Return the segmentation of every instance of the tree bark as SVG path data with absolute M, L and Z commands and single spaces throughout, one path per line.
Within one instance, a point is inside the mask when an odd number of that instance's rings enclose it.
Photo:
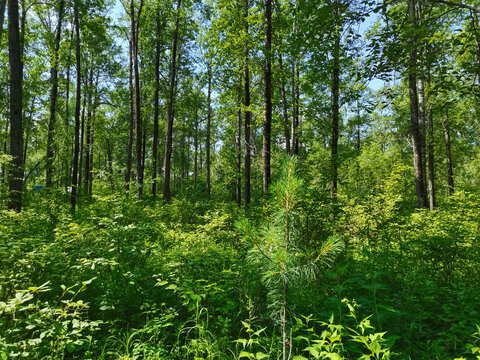
M 208 79 L 207 102 L 207 114 L 206 137 L 206 188 L 208 196 L 210 196 L 211 190 L 211 153 L 210 155 L 211 149 L 211 120 L 212 116 L 211 103 L 212 81 L 212 68 L 209 62 L 207 66 L 208 68 Z
M 113 177 L 113 163 L 112 150 L 112 146 L 110 140 L 110 139 L 107 135 L 106 139 L 107 155 L 109 178 L 109 179 L 111 190 L 114 191 L 115 189 L 115 187 Z
M 239 84 L 239 89 L 238 94 L 239 100 L 238 100 L 237 123 L 236 148 L 236 161 L 237 165 L 236 170 L 236 203 L 240 209 L 242 201 L 241 194 L 241 165 L 242 143 L 242 109 L 241 111 L 242 93 L 241 77 L 240 75 Z
M 153 138 L 152 161 L 152 185 L 151 192 L 154 198 L 156 198 L 157 190 L 157 179 L 158 175 L 157 166 L 158 151 L 159 131 L 159 99 L 160 77 L 160 50 L 161 52 L 160 43 L 160 16 L 158 16 L 157 21 L 157 32 L 155 62 L 155 82 L 154 105 L 154 133 Z
M 134 134 L 134 126 L 135 122 L 134 117 L 134 101 L 133 78 L 133 34 L 130 34 L 129 45 L 129 137 L 127 145 L 127 160 L 125 176 L 125 189 L 129 191 L 132 172 L 132 157 Z
M 263 146 L 263 192 L 264 196 L 267 196 L 269 187 L 271 182 L 271 139 L 272 117 L 272 67 L 271 56 L 272 34 L 272 15 L 271 0 L 265 0 L 265 56 L 264 79 L 264 97 Z
M 249 50 L 247 45 L 246 47 L 244 63 L 244 102 L 245 112 L 244 117 L 245 149 L 244 172 L 244 189 L 244 205 L 246 210 L 248 210 L 251 198 L 250 188 L 251 174 L 251 144 L 250 146 L 251 137 L 250 132 L 251 128 L 250 119 L 251 121 L 250 100 L 250 82 L 249 59 Z M 245 30 L 248 35 L 249 29 L 248 23 L 249 9 L 249 0 L 245 0 L 244 18 L 245 24 Z
M 338 139 L 339 117 L 339 89 L 340 67 L 340 32 L 339 28 L 340 26 L 335 19 L 335 41 L 333 51 L 333 62 L 332 85 L 332 127 L 331 142 L 330 146 L 331 150 L 331 198 L 335 200 L 336 199 L 338 183 Z M 339 15 L 338 3 L 335 0 L 334 17 L 336 20 Z
M 163 201 L 167 202 L 171 199 L 170 188 L 171 161 L 173 137 L 174 105 L 176 71 L 177 61 L 178 36 L 179 24 L 179 12 L 181 4 L 181 0 L 177 0 L 177 11 L 175 23 L 175 27 L 173 37 L 170 76 L 170 81 L 169 98 L 167 110 L 167 126 L 165 147 L 164 166 Z
M 446 111 L 445 116 L 445 120 L 443 123 L 446 151 L 447 173 L 448 179 L 447 177 L 448 182 L 449 194 L 453 196 L 454 190 L 454 183 L 453 166 L 451 154 L 450 128 L 448 122 L 448 114 Z
M 9 172 L 9 201 L 8 208 L 20 213 L 22 206 L 22 191 L 24 171 L 23 164 L 23 131 L 22 104 L 23 88 L 22 90 L 23 68 L 21 54 L 21 48 L 19 26 L 19 9 L 17 0 L 10 0 L 8 3 L 8 35 L 9 57 L 10 83 L 10 154 L 12 158 L 11 168 Z
M 74 153 L 72 177 L 71 200 L 71 208 L 73 212 L 75 212 L 76 204 L 77 192 L 78 170 L 78 165 L 80 145 L 79 143 L 80 121 L 80 112 L 81 90 L 81 65 L 80 42 L 79 16 L 78 7 L 78 1 L 80 0 L 75 0 L 74 5 L 74 18 L 76 38 L 76 73 L 77 71 L 76 80 L 76 96 L 75 119 L 75 138 Z
M 64 10 L 64 0 L 60 0 L 60 7 L 58 13 L 58 22 L 55 41 L 51 71 L 51 85 L 52 83 L 50 102 L 50 115 L 47 133 L 46 173 L 46 187 L 49 188 L 52 186 L 52 180 L 54 156 L 55 156 L 53 146 L 55 126 L 56 107 L 58 95 L 58 54 L 60 46 L 61 35 Z
M 134 82 L 135 86 L 134 90 L 135 94 L 135 122 L 136 144 L 136 151 L 137 195 L 138 199 L 142 198 L 143 190 L 143 183 L 144 171 L 142 161 L 142 151 L 143 147 L 142 140 L 143 140 L 142 131 L 141 104 L 140 99 L 140 81 L 139 74 L 138 51 L 138 34 L 141 11 L 143 6 L 143 0 L 140 0 L 140 3 L 136 21 L 135 23 L 134 1 L 131 0 L 130 7 L 131 15 L 131 30 L 133 41 L 133 48 Z
M 194 183 L 196 184 L 198 173 L 198 146 L 199 142 L 198 139 L 198 131 L 199 123 L 198 114 L 198 110 L 196 110 L 195 117 L 195 125 L 194 144 Z
M 84 155 L 85 159 L 84 176 L 84 183 L 83 185 L 85 194 L 88 194 L 89 186 L 91 159 L 91 144 L 92 122 L 92 118 L 93 106 L 92 102 L 93 80 L 93 73 L 94 71 L 92 67 L 90 74 L 90 77 L 88 85 L 88 93 L 84 94 L 88 97 L 87 107 L 87 111 L 85 141 L 85 148 Z M 83 126 L 82 128 L 82 134 L 83 132 Z
M 417 77 L 416 73 L 417 59 L 417 50 L 416 45 L 417 39 L 415 35 L 412 35 L 411 40 L 413 47 L 410 53 L 409 86 L 410 108 L 410 131 L 412 139 L 413 157 L 415 182 L 415 186 L 417 195 L 417 202 L 418 208 L 427 208 L 428 205 L 423 172 L 421 140 L 419 125 L 419 109 L 417 89 Z M 408 13 L 413 29 L 417 26 L 415 6 L 415 0 L 408 0 Z
M 429 207 L 432 211 L 436 206 L 435 182 L 434 177 L 434 166 L 435 168 L 434 159 L 434 136 L 433 117 L 432 106 L 430 103 L 430 107 L 428 113 L 428 173 L 428 179 L 429 201 Z

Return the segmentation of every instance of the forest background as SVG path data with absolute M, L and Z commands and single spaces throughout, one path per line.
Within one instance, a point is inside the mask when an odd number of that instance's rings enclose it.
M 480 162 L 479 133 L 480 30 L 478 1 L 416 0 L 393 1 L 361 0 L 129 0 L 61 0 L 38 2 L 27 0 L 0 0 L 0 279 L 0 358 L 59 359 L 480 359 Z

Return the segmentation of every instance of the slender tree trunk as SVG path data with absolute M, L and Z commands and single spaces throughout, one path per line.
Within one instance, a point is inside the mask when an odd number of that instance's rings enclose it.
M 263 147 L 263 192 L 264 196 L 267 196 L 269 187 L 271 182 L 271 139 L 272 117 L 272 65 L 271 56 L 272 34 L 272 15 L 271 0 L 265 0 L 265 56 L 264 79 L 264 116 Z
M 56 107 L 58 95 L 58 54 L 60 46 L 62 27 L 62 23 L 64 11 L 64 0 L 60 0 L 60 7 L 58 13 L 58 22 L 55 41 L 55 46 L 51 69 L 51 81 L 52 87 L 51 87 L 50 110 L 50 115 L 47 133 L 47 142 L 46 165 L 46 187 L 49 188 L 52 186 L 52 177 L 54 157 L 54 151 L 53 146 L 55 126 Z
M 251 198 L 250 186 L 251 176 L 251 137 L 250 133 L 251 127 L 250 120 L 251 122 L 250 99 L 250 82 L 249 59 L 249 50 L 247 45 L 245 53 L 244 67 L 244 102 L 245 112 L 244 117 L 245 149 L 244 172 L 244 188 L 245 186 L 244 195 L 244 205 L 246 210 L 248 209 Z M 245 24 L 245 30 L 248 35 L 249 29 L 248 23 L 249 9 L 249 0 L 245 0 L 244 18 Z
M 109 179 L 111 190 L 114 191 L 115 189 L 115 187 L 113 177 L 113 167 L 112 146 L 110 140 L 110 139 L 107 135 L 106 140 L 108 165 Z
M 139 74 L 138 51 L 138 36 L 140 17 L 143 4 L 143 0 L 141 0 L 137 16 L 136 23 L 135 21 L 134 1 L 131 0 L 130 7 L 131 15 L 131 30 L 133 41 L 133 54 L 134 76 L 134 82 L 135 86 L 134 90 L 135 94 L 135 121 L 136 143 L 136 151 L 137 195 L 138 199 L 142 198 L 143 190 L 143 181 L 144 173 L 142 161 L 142 151 L 143 147 L 142 140 L 143 140 L 142 131 L 141 104 L 140 101 L 140 81 Z
M 242 86 L 241 84 L 242 80 L 240 75 L 239 84 L 239 90 L 238 95 L 239 99 L 238 103 L 237 120 L 237 125 L 236 148 L 236 160 L 237 164 L 236 173 L 237 178 L 236 181 L 236 201 L 239 208 L 241 207 L 242 200 L 241 195 L 241 176 L 242 178 L 241 169 L 241 165 L 242 143 L 242 112 L 241 108 L 242 96 Z
M 420 144 L 420 148 L 421 162 L 422 167 L 421 169 L 423 178 L 424 192 L 427 193 L 426 186 L 427 188 L 427 174 L 426 165 L 427 167 L 426 156 L 427 151 L 426 144 L 426 110 L 424 80 L 424 74 L 423 70 L 420 70 L 417 76 L 418 103 L 418 139 Z M 420 52 L 420 56 L 422 57 L 423 52 Z
M 338 183 L 338 139 L 339 117 L 339 89 L 340 67 L 340 25 L 336 22 L 335 29 L 335 42 L 333 52 L 333 63 L 332 86 L 332 127 L 331 142 L 330 146 L 331 150 L 331 198 L 336 199 Z M 338 3 L 335 0 L 334 17 L 337 19 L 339 15 Z
M 164 166 L 163 198 L 165 202 L 169 201 L 171 197 L 170 190 L 171 159 L 172 154 L 173 134 L 173 124 L 174 116 L 173 112 L 174 108 L 175 84 L 176 74 L 178 41 L 179 19 L 180 14 L 179 13 L 181 4 L 181 0 L 177 0 L 177 11 L 175 23 L 175 27 L 172 46 L 172 53 L 170 73 L 170 81 L 169 98 L 167 110 L 167 126 L 165 147 Z
M 82 128 L 82 138 L 85 137 L 85 148 L 84 155 L 85 159 L 84 176 L 84 193 L 88 195 L 89 186 L 91 158 L 90 159 L 91 151 L 91 143 L 92 121 L 92 116 L 93 106 L 92 102 L 93 80 L 93 73 L 94 71 L 92 67 L 90 74 L 90 77 L 88 85 L 88 94 L 84 94 L 88 97 L 87 109 L 86 130 L 85 136 L 83 136 L 83 125 Z
M 80 0 L 75 0 L 74 5 L 74 18 L 76 38 L 76 73 L 77 71 L 76 80 L 76 96 L 75 119 L 75 139 L 74 152 L 73 167 L 72 178 L 71 201 L 71 208 L 74 213 L 76 206 L 77 190 L 78 169 L 78 165 L 80 146 L 79 142 L 80 122 L 80 112 L 81 90 L 81 65 L 80 42 L 79 16 L 78 9 L 78 1 Z
M 134 106 L 133 73 L 133 34 L 131 34 L 129 41 L 129 137 L 127 145 L 127 160 L 125 176 L 125 189 L 129 191 L 132 172 L 132 154 L 134 135 L 134 126 L 135 122 L 134 117 Z
M 196 110 L 195 117 L 195 126 L 194 145 L 194 183 L 196 184 L 198 173 L 198 142 L 199 144 L 198 137 L 198 129 L 199 125 L 198 114 L 198 110 Z
M 415 69 L 417 64 L 417 50 L 415 45 L 410 52 L 409 89 L 410 103 L 410 130 L 412 138 L 413 158 L 414 167 L 415 185 L 417 196 L 418 208 L 426 208 L 428 205 L 424 182 L 424 178 L 422 170 L 421 141 L 419 134 L 419 110 L 417 88 L 417 78 Z M 416 19 L 415 4 L 415 0 L 408 0 L 408 14 L 413 27 L 416 28 L 417 23 Z M 411 39 L 411 43 L 416 44 L 417 40 L 415 35 L 412 35 Z
M 212 81 L 212 70 L 210 62 L 207 66 L 208 68 L 208 79 L 207 102 L 207 114 L 206 137 L 206 188 L 208 196 L 210 196 L 211 190 L 211 153 L 210 155 L 211 147 L 211 120 L 212 116 L 211 103 Z
M 70 89 L 70 79 L 72 47 L 74 36 L 75 31 L 74 27 L 74 23 L 72 23 L 72 27 L 70 35 L 69 51 L 67 63 L 66 85 L 65 108 L 65 127 L 68 133 L 69 128 L 70 124 L 70 109 L 69 105 Z M 66 150 L 67 155 L 65 157 L 65 172 L 64 185 L 66 189 L 70 183 L 71 175 L 71 165 L 69 161 L 69 157 L 73 158 L 73 148 L 69 137 L 68 137 L 66 149 L 71 149 L 70 154 L 68 154 L 68 150 Z
M 282 53 L 279 53 L 279 64 L 281 76 L 281 88 L 282 106 L 283 112 L 284 128 L 284 132 L 286 147 L 286 153 L 291 155 L 290 140 L 290 126 L 288 116 L 285 83 L 285 76 L 284 72 L 283 63 Z
M 154 105 L 154 133 L 153 138 L 152 161 L 152 187 L 151 192 L 154 198 L 156 198 L 157 190 L 157 179 L 158 175 L 157 166 L 158 151 L 159 131 L 159 99 L 160 77 L 160 50 L 161 52 L 160 43 L 160 18 L 158 15 L 157 24 L 157 40 L 156 44 L 155 65 L 155 82 Z
M 429 89 L 427 100 L 429 104 L 428 117 L 427 115 L 428 123 L 428 180 L 429 202 L 429 207 L 432 211 L 436 206 L 435 178 L 435 174 L 434 143 L 434 134 L 433 111 L 433 101 L 431 98 L 431 92 Z M 428 74 L 427 80 L 429 85 L 431 83 L 430 74 Z
M 23 88 L 22 90 L 23 68 L 21 56 L 21 51 L 19 27 L 19 9 L 17 0 L 10 0 L 8 3 L 8 35 L 9 57 L 10 83 L 10 154 L 13 158 L 9 175 L 9 201 L 8 208 L 20 213 L 22 206 L 22 191 L 24 171 L 22 153 L 23 155 L 23 131 L 22 104 Z
M 453 196 L 454 190 L 454 183 L 453 166 L 451 154 L 450 128 L 448 122 L 448 114 L 446 111 L 445 116 L 445 120 L 443 123 L 444 132 L 446 149 L 446 156 L 448 180 L 449 194 Z

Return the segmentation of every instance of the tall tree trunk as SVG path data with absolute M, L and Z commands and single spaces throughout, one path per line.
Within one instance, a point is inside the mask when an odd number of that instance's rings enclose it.
M 80 146 L 79 142 L 80 122 L 80 112 L 81 90 L 81 65 L 80 42 L 79 16 L 78 9 L 78 1 L 80 0 L 75 0 L 74 5 L 74 18 L 76 38 L 76 73 L 77 71 L 76 80 L 76 96 L 75 119 L 75 138 L 74 153 L 72 177 L 71 202 L 71 208 L 74 213 L 76 206 L 77 191 L 78 169 L 78 165 Z
M 170 74 L 170 79 L 169 98 L 167 110 L 167 125 L 165 149 L 164 164 L 163 198 L 166 203 L 171 198 L 170 189 L 171 160 L 173 139 L 173 125 L 174 115 L 173 113 L 174 105 L 176 70 L 177 62 L 178 34 L 181 0 L 177 0 L 177 10 L 175 24 L 175 28 L 173 36 L 172 51 Z
M 160 77 L 160 53 L 161 49 L 160 38 L 161 33 L 160 24 L 160 17 L 158 14 L 157 23 L 157 35 L 155 61 L 155 82 L 154 105 L 154 126 L 153 144 L 152 155 L 152 185 L 151 192 L 154 198 L 156 198 L 157 190 L 157 181 L 158 173 L 157 168 L 158 152 L 159 130 L 159 99 Z
M 72 23 L 72 27 L 70 35 L 69 51 L 68 56 L 67 64 L 66 85 L 65 108 L 65 126 L 68 134 L 70 123 L 70 109 L 69 105 L 70 89 L 70 83 L 71 61 L 72 49 L 73 39 L 75 31 L 74 27 L 74 23 Z M 70 183 L 71 175 L 71 166 L 69 157 L 73 157 L 73 147 L 71 146 L 70 137 L 68 137 L 67 144 L 67 148 L 72 148 L 69 154 L 65 155 L 65 172 L 64 185 L 66 189 Z
M 89 85 L 92 81 L 93 72 L 93 68 L 89 73 L 88 66 L 85 70 L 85 74 L 83 94 L 83 102 L 81 114 L 80 137 L 80 149 L 78 174 L 78 188 L 80 193 L 82 186 L 82 172 L 84 168 L 84 155 L 85 133 L 85 114 L 87 110 L 87 99 L 89 99 L 89 93 L 91 86 Z
M 144 174 L 142 160 L 142 152 L 143 146 L 142 142 L 143 138 L 142 133 L 141 102 L 140 101 L 140 81 L 139 74 L 138 51 L 138 36 L 140 17 L 143 5 L 143 0 L 140 0 L 140 4 L 136 22 L 135 21 L 134 0 L 131 0 L 130 6 L 131 26 L 131 32 L 133 40 L 133 54 L 134 76 L 134 80 L 135 88 L 134 86 L 135 98 L 135 122 L 136 144 L 136 156 L 137 190 L 137 196 L 139 200 L 142 196 L 143 192 L 143 178 Z
M 415 35 L 412 35 L 411 40 L 413 47 L 410 53 L 409 86 L 410 108 L 410 129 L 412 140 L 415 185 L 417 196 L 417 204 L 419 208 L 424 208 L 428 207 L 423 174 L 421 141 L 419 133 L 419 110 L 417 88 L 417 78 L 415 69 L 417 65 L 417 50 L 416 45 L 417 39 Z M 416 14 L 415 7 L 415 0 L 408 0 L 408 14 L 414 30 L 417 26 Z
M 282 53 L 279 53 L 279 64 L 281 76 L 281 89 L 282 105 L 284 125 L 284 132 L 286 147 L 286 153 L 291 155 L 290 138 L 290 126 L 288 116 L 285 83 L 285 75 L 283 66 L 283 62 Z
M 429 202 L 429 207 L 432 211 L 436 206 L 435 178 L 435 174 L 434 143 L 434 135 L 433 112 L 433 101 L 431 98 L 430 90 L 429 89 L 427 101 L 429 104 L 428 117 L 427 115 L 428 123 L 428 180 Z M 429 85 L 431 83 L 430 76 L 429 74 L 427 80 Z
M 109 179 L 111 190 L 114 191 L 115 187 L 113 177 L 113 162 L 112 151 L 113 153 L 112 146 L 110 140 L 110 139 L 107 135 L 106 139 L 107 155 L 107 159 L 108 165 L 107 163 L 109 175 Z
M 46 165 L 46 187 L 49 188 L 52 186 L 52 178 L 54 155 L 53 143 L 54 139 L 55 123 L 56 109 L 58 93 L 58 54 L 60 46 L 61 35 L 64 10 L 64 0 L 60 0 L 60 7 L 58 13 L 58 22 L 55 41 L 55 45 L 51 69 L 51 85 L 52 83 L 50 102 L 50 115 L 47 133 L 47 142 Z
M 237 123 L 236 148 L 236 163 L 237 161 L 236 174 L 237 177 L 236 182 L 236 201 L 239 208 L 241 207 L 242 198 L 241 197 L 241 165 L 242 143 L 242 112 L 241 108 L 242 98 L 242 78 L 240 75 L 239 84 L 239 89 L 238 94 L 239 100 L 238 100 Z
M 23 92 L 22 87 L 23 69 L 21 56 L 19 24 L 19 9 L 17 0 L 10 0 L 8 3 L 8 35 L 9 57 L 10 82 L 10 154 L 13 158 L 9 174 L 9 201 L 8 208 L 17 212 L 21 212 L 22 202 L 22 191 L 24 171 L 23 164 L 23 130 L 22 107 L 22 100 Z
M 199 123 L 198 114 L 198 110 L 196 110 L 195 117 L 195 125 L 194 144 L 194 183 L 196 184 L 198 173 L 198 146 L 199 142 L 198 139 L 198 131 Z
M 86 94 L 84 95 L 88 96 L 87 110 L 86 127 L 85 136 L 83 136 L 83 125 L 82 128 L 82 137 L 85 137 L 85 148 L 84 155 L 85 159 L 84 176 L 84 193 L 88 195 L 89 184 L 90 174 L 89 176 L 91 161 L 90 157 L 91 153 L 91 143 L 92 121 L 92 116 L 93 106 L 92 102 L 93 80 L 93 73 L 94 71 L 92 67 L 90 74 L 90 77 L 88 85 L 88 95 Z
M 244 190 L 244 205 L 246 210 L 248 209 L 251 198 L 250 180 L 251 182 L 251 143 L 250 145 L 251 137 L 250 132 L 251 128 L 250 119 L 251 121 L 250 100 L 250 82 L 249 59 L 249 50 L 247 45 L 245 53 L 244 67 L 244 102 L 245 112 L 244 117 L 245 149 L 244 172 Z M 248 35 L 249 28 L 248 24 L 249 8 L 249 0 L 245 0 L 244 18 L 245 24 L 245 31 Z
M 264 79 L 264 97 L 263 146 L 263 193 L 265 197 L 268 193 L 268 189 L 271 182 L 271 139 L 272 117 L 272 65 L 271 56 L 272 34 L 272 15 L 271 0 L 265 0 L 265 56 Z
M 445 115 L 445 119 L 443 123 L 444 133 L 445 138 L 446 154 L 447 170 L 448 180 L 449 194 L 453 196 L 454 190 L 454 183 L 453 166 L 451 154 L 450 128 L 448 122 L 448 112 L 446 112 Z
M 212 80 L 212 70 L 211 65 L 209 62 L 207 66 L 208 68 L 208 79 L 207 102 L 207 114 L 206 137 L 206 188 L 208 196 L 210 196 L 211 190 L 211 153 L 210 155 L 211 147 L 211 119 L 212 115 L 211 104 Z
M 332 127 L 331 142 L 330 146 L 331 150 L 331 198 L 336 199 L 338 183 L 338 138 L 339 116 L 339 89 L 340 67 L 340 26 L 337 22 L 335 25 L 335 40 L 333 52 L 333 63 L 332 86 Z M 334 16 L 337 20 L 339 16 L 339 10 L 337 1 L 335 1 Z
M 425 91 L 425 87 L 424 74 L 423 69 L 419 71 L 417 78 L 418 100 L 418 138 L 420 145 L 420 151 L 422 168 L 423 184 L 425 188 L 424 190 L 427 194 L 426 186 L 427 188 L 427 172 L 426 168 L 427 164 L 426 159 L 426 151 L 427 153 L 426 144 L 426 114 Z M 423 56 L 423 52 L 419 52 L 421 58 Z
M 125 189 L 129 191 L 132 172 L 132 154 L 134 135 L 134 122 L 135 124 L 134 115 L 134 109 L 133 70 L 133 34 L 130 34 L 129 45 L 129 137 L 127 145 L 127 160 L 125 176 Z

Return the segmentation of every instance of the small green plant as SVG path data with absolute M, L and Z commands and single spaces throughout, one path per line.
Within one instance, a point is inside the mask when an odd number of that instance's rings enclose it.
M 261 270 L 262 281 L 268 292 L 267 296 L 272 319 L 281 327 L 282 342 L 282 359 L 286 360 L 290 352 L 290 345 L 288 324 L 289 320 L 288 298 L 289 284 L 294 281 L 306 281 L 315 279 L 318 271 L 318 264 L 322 262 L 328 264 L 343 248 L 343 244 L 338 238 L 332 237 L 325 241 L 318 253 L 314 253 L 302 250 L 297 240 L 295 228 L 298 221 L 297 206 L 301 197 L 303 183 L 296 173 L 296 157 L 285 158 L 280 179 L 271 188 L 273 196 L 273 215 L 268 224 L 264 226 L 262 231 L 258 233 L 248 220 L 244 219 L 236 224 L 239 229 L 252 246 L 248 259 Z

